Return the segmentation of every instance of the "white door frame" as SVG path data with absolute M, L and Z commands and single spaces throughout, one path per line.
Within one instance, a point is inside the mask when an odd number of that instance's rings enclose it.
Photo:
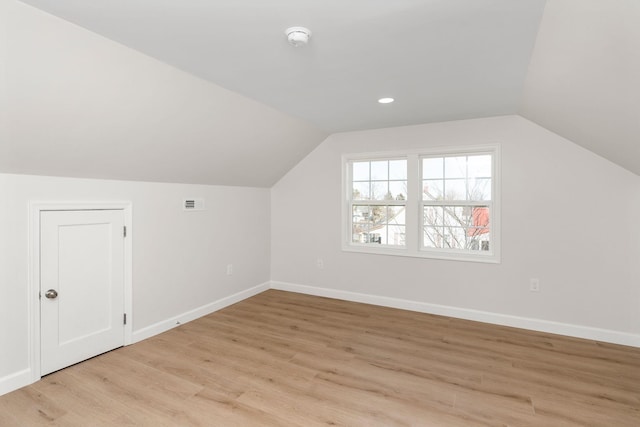
M 29 323 L 28 327 L 29 361 L 32 383 L 41 379 L 40 337 L 40 213 L 44 211 L 97 210 L 123 210 L 124 222 L 128 234 L 124 240 L 124 308 L 127 315 L 127 323 L 124 327 L 124 345 L 132 344 L 132 236 L 132 203 L 125 201 L 110 201 L 108 202 L 29 202 L 29 265 L 27 290 L 28 294 L 28 301 Z

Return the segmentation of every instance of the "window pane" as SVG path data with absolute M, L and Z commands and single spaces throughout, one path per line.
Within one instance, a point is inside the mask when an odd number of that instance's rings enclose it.
M 356 243 L 392 245 L 404 245 L 405 233 L 405 206 L 387 206 L 353 205 L 352 228 L 352 242 Z
M 402 225 L 406 224 L 405 213 L 405 206 L 388 206 L 388 223 L 391 224 Z
M 371 216 L 373 224 L 374 227 L 386 223 L 387 213 L 387 211 L 386 206 L 371 206 Z
M 436 158 L 424 158 L 422 162 L 422 169 L 423 179 L 441 179 L 444 177 L 443 170 L 444 160 L 440 157 Z
M 353 206 L 352 217 L 352 241 L 359 243 L 364 243 L 365 237 L 368 233 L 370 226 L 370 208 L 367 206 Z
M 468 176 L 471 178 L 491 178 L 491 155 L 475 155 L 468 157 Z
M 469 195 L 468 200 L 491 200 L 491 179 L 475 178 L 471 178 L 468 183 L 469 189 Z
M 490 212 L 488 207 L 478 206 L 472 208 L 472 213 L 470 223 L 470 235 L 478 235 L 485 234 L 489 233 L 490 229 Z
M 391 194 L 391 200 L 407 200 L 407 181 L 389 181 L 389 191 Z
M 443 208 L 441 207 L 425 206 L 423 213 L 423 224 L 427 226 L 433 226 L 440 225 L 440 226 L 444 225 L 443 220 Z
M 387 244 L 397 246 L 405 246 L 405 227 L 403 226 L 394 225 L 388 227 L 388 240 Z
M 442 200 L 444 192 L 444 181 L 440 180 L 423 180 L 423 200 Z
M 462 179 L 446 179 L 444 185 L 444 198 L 447 200 L 466 200 L 466 180 Z
M 456 157 L 445 157 L 445 178 L 466 178 L 466 156 L 460 156 Z
M 423 246 L 428 247 L 480 251 L 489 251 L 490 241 L 489 208 L 485 206 L 448 206 L 436 207 L 428 206 L 424 208 L 423 229 Z
M 486 251 L 490 251 L 490 216 L 489 207 L 472 207 L 472 218 L 466 232 L 468 239 L 468 249 L 473 250 Z
M 372 192 L 371 193 L 371 200 L 385 200 L 388 196 L 388 181 L 384 181 L 382 182 L 378 181 L 376 182 L 372 182 L 371 185 Z
M 352 170 L 353 174 L 352 181 L 367 181 L 370 179 L 369 172 L 369 162 L 352 162 Z
M 464 228 L 454 227 L 445 227 L 444 232 L 444 247 L 452 249 L 466 249 L 467 243 L 466 233 Z
M 442 236 L 442 227 L 438 227 L 424 226 L 423 229 L 423 244 L 425 247 L 438 248 L 442 248 L 443 241 Z
M 379 232 L 364 232 L 357 234 L 359 235 L 353 234 L 353 243 L 360 243 L 373 244 L 377 245 L 382 243 L 382 238 Z
M 389 162 L 389 180 L 407 180 L 407 160 L 393 160 Z
M 388 180 L 388 173 L 389 161 L 371 161 L 371 180 Z
M 386 226 L 382 226 L 372 230 L 369 236 L 369 242 L 367 243 L 380 244 L 387 244 L 387 228 Z
M 490 251 L 490 233 L 481 234 L 475 235 L 469 235 L 470 231 L 468 231 L 468 247 L 467 249 L 475 251 Z
M 360 223 L 364 224 L 370 222 L 371 212 L 371 206 L 355 205 L 353 207 L 353 223 Z
M 370 199 L 369 182 L 353 182 L 353 191 L 352 196 L 353 200 L 366 200 Z
M 443 206 L 444 214 L 444 226 L 464 227 L 470 225 L 470 221 L 471 213 L 470 207 L 462 206 Z
M 352 233 L 352 241 L 360 243 L 377 243 L 377 238 L 373 235 L 376 227 L 376 219 L 379 223 L 381 217 L 378 206 L 354 205 L 353 208 Z
M 467 235 L 471 238 L 476 238 L 480 237 L 484 238 L 488 238 L 490 231 L 491 230 L 487 227 L 471 227 L 467 229 Z
M 352 232 L 352 242 L 355 243 L 365 243 L 365 238 L 368 234 L 368 230 L 366 230 L 362 227 L 358 227 L 354 226 Z

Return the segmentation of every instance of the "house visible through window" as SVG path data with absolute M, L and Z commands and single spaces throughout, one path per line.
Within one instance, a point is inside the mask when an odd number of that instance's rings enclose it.
M 499 230 L 497 202 L 498 176 L 498 155 L 496 146 L 452 150 L 444 152 L 416 152 L 346 156 L 344 160 L 345 168 L 345 192 L 346 214 L 343 221 L 345 225 L 345 240 L 342 247 L 346 250 L 411 256 L 495 262 L 499 262 Z
M 406 159 L 395 159 L 393 160 L 359 161 L 351 163 L 352 177 L 352 189 L 351 200 L 352 228 L 351 239 L 353 243 L 374 243 L 393 246 L 405 246 L 404 238 L 406 225 L 405 218 L 405 209 L 407 190 L 407 164 Z

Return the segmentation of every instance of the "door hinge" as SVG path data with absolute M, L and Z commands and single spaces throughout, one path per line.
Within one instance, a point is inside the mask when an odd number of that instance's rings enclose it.
M 127 315 L 125 312 L 123 315 L 123 324 L 126 325 L 127 323 Z
M 125 237 L 126 239 L 127 235 L 127 228 L 125 225 L 123 228 L 123 237 Z

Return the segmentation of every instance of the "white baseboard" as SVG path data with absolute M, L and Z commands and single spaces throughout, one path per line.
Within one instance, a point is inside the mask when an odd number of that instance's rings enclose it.
M 30 368 L 25 369 L 0 378 L 0 396 L 30 384 L 33 383 L 32 373 Z
M 557 322 L 502 314 L 463 308 L 400 299 L 352 292 L 327 288 L 309 286 L 277 281 L 271 281 L 271 288 L 281 290 L 350 301 L 420 312 L 494 324 L 519 328 L 592 340 L 636 347 L 640 347 L 640 335 L 610 330 Z
M 640 347 L 640 335 L 610 330 L 543 320 L 448 306 L 346 291 L 277 281 L 264 283 L 181 314 L 133 332 L 133 343 L 138 342 L 171 329 L 177 326 L 214 312 L 270 289 L 274 289 L 395 308 L 513 327 L 592 340 L 636 347 Z M 0 378 L 0 396 L 30 384 L 34 382 L 31 369 L 27 368 Z
M 250 297 L 258 294 L 270 288 L 270 282 L 266 282 L 256 286 L 221 299 L 181 314 L 154 324 L 133 332 L 132 337 L 132 344 L 159 334 L 178 326 L 214 312 Z
M 183 324 L 231 305 L 270 289 L 270 282 L 264 283 L 237 293 L 165 320 L 133 332 L 132 343 L 138 342 L 171 329 L 181 324 Z M 34 381 L 31 369 L 28 368 L 0 378 L 0 396 L 33 383 Z

